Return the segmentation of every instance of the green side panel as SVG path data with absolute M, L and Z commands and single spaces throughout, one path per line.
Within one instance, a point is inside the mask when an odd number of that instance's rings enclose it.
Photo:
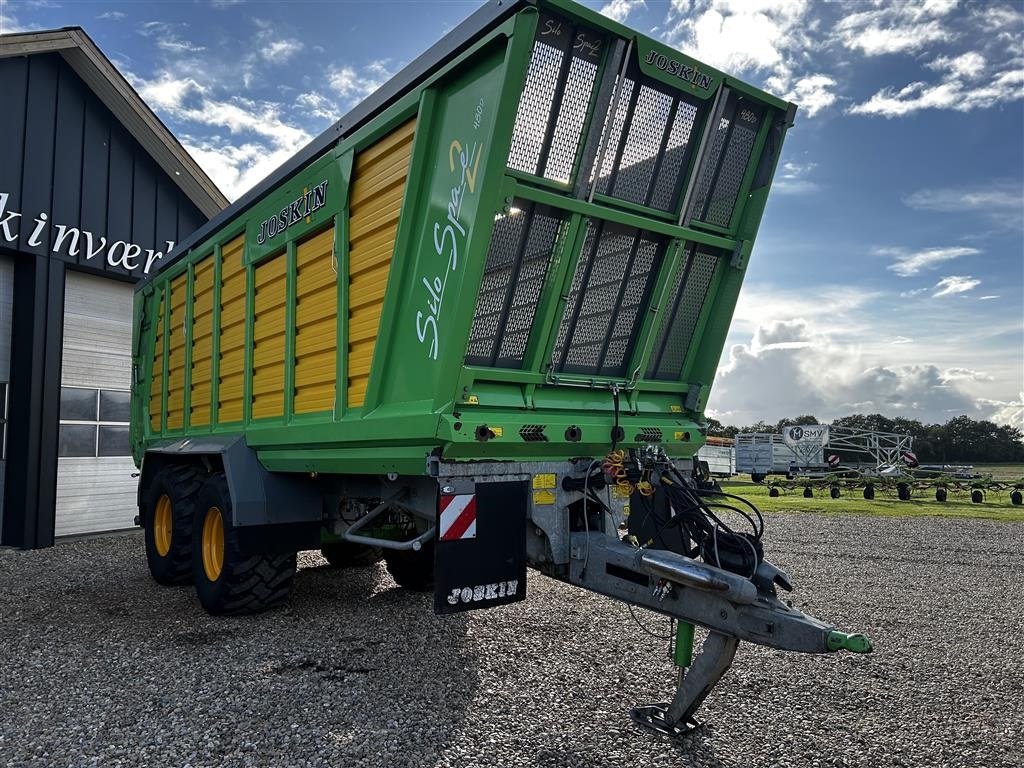
M 418 128 L 426 151 L 434 158 L 423 177 L 410 181 L 404 216 L 411 216 L 406 242 L 399 242 L 395 278 L 398 293 L 388 299 L 392 312 L 385 306 L 384 318 L 390 318 L 391 332 L 381 337 L 387 348 L 378 351 L 374 366 L 382 365 L 385 372 L 379 391 L 379 402 L 386 405 L 422 401 L 425 409 L 432 410 L 436 400 L 443 399 L 444 381 L 453 379 L 453 361 L 461 359 L 466 341 L 465 306 L 475 297 L 475 289 L 465 290 L 467 271 L 480 261 L 490 231 L 491 207 L 480 204 L 492 171 L 493 135 L 505 62 L 504 49 L 495 47 L 483 52 L 471 70 L 452 77 L 440 86 L 430 116 L 421 116 Z

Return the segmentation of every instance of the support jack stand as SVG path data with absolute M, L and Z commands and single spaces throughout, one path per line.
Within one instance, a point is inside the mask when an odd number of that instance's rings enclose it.
M 707 696 L 731 665 L 738 645 L 738 639 L 712 631 L 704 642 L 700 655 L 693 660 L 693 625 L 680 621 L 675 639 L 674 660 L 679 669 L 679 677 L 676 694 L 671 704 L 655 704 L 636 707 L 630 711 L 631 718 L 638 726 L 658 735 L 674 740 L 687 736 L 703 725 L 695 719 L 694 715 Z
M 670 706 L 665 703 L 635 707 L 630 710 L 630 716 L 633 722 L 643 729 L 671 740 L 680 740 L 704 725 L 691 718 L 683 722 L 672 723 L 666 718 Z

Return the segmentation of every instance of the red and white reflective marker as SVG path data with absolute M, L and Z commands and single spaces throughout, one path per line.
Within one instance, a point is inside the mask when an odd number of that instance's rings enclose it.
M 463 539 L 471 539 L 476 537 L 476 499 L 475 494 L 460 494 L 458 495 L 442 495 L 440 499 L 440 540 L 445 541 L 451 541 Z

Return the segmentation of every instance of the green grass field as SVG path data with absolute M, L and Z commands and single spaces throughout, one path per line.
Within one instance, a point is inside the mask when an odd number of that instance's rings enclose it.
M 839 514 L 853 514 L 900 517 L 931 516 L 973 518 L 1024 522 L 1024 506 L 1011 506 L 1008 491 L 987 492 L 984 503 L 973 504 L 967 494 L 950 494 L 947 502 L 935 502 L 934 491 L 915 491 L 909 501 L 899 501 L 894 495 L 890 497 L 878 489 L 875 500 L 868 501 L 863 498 L 861 490 L 847 491 L 838 499 L 830 498 L 827 488 L 815 488 L 813 498 L 802 498 L 802 488 L 786 491 L 776 499 L 768 496 L 768 486 L 735 479 L 721 483 L 723 491 L 745 498 L 765 513 L 787 511 Z

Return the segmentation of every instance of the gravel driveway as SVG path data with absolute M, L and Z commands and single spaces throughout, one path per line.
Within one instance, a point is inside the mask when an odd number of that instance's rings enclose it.
M 63 542 L 45 552 L 0 551 L 0 766 L 238 766 L 550 766 L 986 766 L 1024 765 L 1024 650 L 1024 524 L 942 519 L 889 519 L 807 515 L 769 517 L 766 547 L 775 561 L 790 570 L 797 586 L 794 603 L 845 628 L 867 631 L 878 647 L 873 656 L 799 656 L 742 644 L 735 665 L 701 711 L 708 726 L 677 747 L 634 729 L 626 713 L 630 705 L 669 698 L 674 681 L 664 642 L 644 635 L 621 605 L 532 575 L 526 603 L 452 618 L 433 617 L 429 597 L 398 590 L 381 566 L 354 571 L 330 571 L 317 554 L 303 554 L 290 608 L 255 617 L 216 619 L 203 614 L 189 588 L 160 588 L 148 578 L 139 533 Z M 664 619 L 638 613 L 654 630 L 665 631 Z

